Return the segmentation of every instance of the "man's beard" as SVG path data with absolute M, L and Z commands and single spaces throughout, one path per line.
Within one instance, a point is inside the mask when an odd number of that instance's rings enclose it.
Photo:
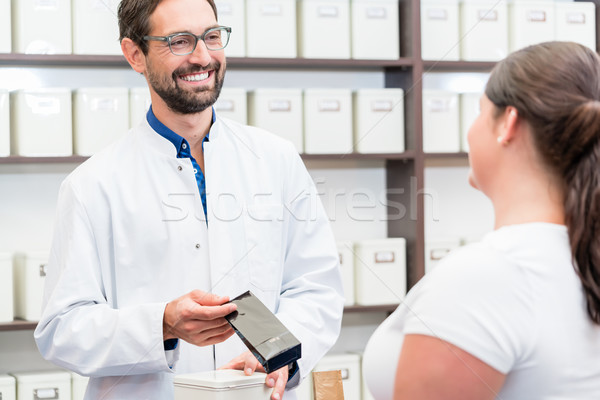
M 171 81 L 152 72 L 152 68 L 147 68 L 149 84 L 153 89 L 163 100 L 169 109 L 176 113 L 183 114 L 193 114 L 201 112 L 212 106 L 217 100 L 220 94 L 223 83 L 223 74 L 221 74 L 221 63 L 215 60 L 208 68 L 194 67 L 185 69 L 181 68 L 174 71 L 171 76 Z M 204 88 L 199 88 L 193 91 L 184 90 L 178 86 L 177 77 L 186 74 L 202 72 L 211 69 L 214 71 L 214 88 L 210 89 Z M 206 96 L 198 96 L 199 93 L 204 93 Z

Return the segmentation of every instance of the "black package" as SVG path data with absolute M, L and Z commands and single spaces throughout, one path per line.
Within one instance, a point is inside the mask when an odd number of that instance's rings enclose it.
M 267 373 L 271 372 L 288 365 L 297 360 L 301 357 L 301 344 L 298 340 L 256 296 L 247 291 L 229 302 L 237 304 L 237 310 L 225 316 L 226 319 L 248 348 L 263 366 Z

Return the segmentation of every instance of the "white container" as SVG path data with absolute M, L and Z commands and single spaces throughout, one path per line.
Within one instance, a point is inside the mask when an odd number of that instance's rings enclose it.
M 72 137 L 72 116 L 71 93 L 70 89 L 46 88 L 41 89 L 21 90 L 14 93 L 11 98 L 11 150 L 14 155 L 29 156 L 69 156 L 73 154 Z
M 404 90 L 399 89 L 359 89 L 354 94 L 354 142 L 356 151 L 360 153 L 401 153 L 405 151 L 404 119 Z
M 344 305 L 349 306 L 355 304 L 355 300 L 354 289 L 355 285 L 354 280 L 355 273 L 354 262 L 354 257 L 353 242 L 338 242 L 337 247 L 339 256 L 340 268 L 345 299 Z
M 233 120 L 242 124 L 248 124 L 248 108 L 247 93 L 245 89 L 241 88 L 223 88 L 216 103 L 214 105 L 217 116 L 228 118 Z
M 12 36 L 11 27 L 11 0 L 0 0 L 0 53 L 11 53 L 11 40 Z
M 340 59 L 349 59 L 351 55 L 350 32 L 350 7 L 349 0 L 298 0 L 298 23 L 299 39 L 298 48 L 300 57 L 309 58 Z
M 459 96 L 460 106 L 460 134 L 461 138 L 460 149 L 463 152 L 468 152 L 469 150 L 468 142 L 467 138 L 469 129 L 479 114 L 480 110 L 480 99 L 482 95 L 481 93 L 461 93 Z
M 445 153 L 460 152 L 459 113 L 459 97 L 457 93 L 434 90 L 423 90 L 423 151 L 430 153 L 434 152 Z
M 248 118 L 249 124 L 267 130 L 292 142 L 299 153 L 303 153 L 303 114 L 302 89 L 258 89 L 249 93 L 248 114 Z
M 554 2 L 548 1 L 513 1 L 508 4 L 509 20 L 509 51 L 512 52 L 530 45 L 554 40 L 555 36 L 555 9 Z
M 64 400 L 71 400 L 71 375 L 69 372 L 57 371 L 37 372 L 17 373 L 11 374 L 16 378 L 17 384 L 17 396 L 18 400 L 39 400 L 43 399 Z
M 12 254 L 8 253 L 0 253 L 0 323 L 12 322 L 14 319 L 14 312 L 13 281 L 13 265 Z M 4 399 L 0 397 L 0 400 Z
M 71 0 L 12 0 L 12 50 L 17 53 L 40 54 L 70 54 L 72 50 L 71 5 Z
M 89 377 L 84 377 L 80 375 L 75 373 L 71 373 L 72 385 L 71 387 L 72 391 L 72 400 L 84 400 L 85 394 L 89 380 Z
M 344 396 L 344 400 L 361 400 L 361 381 L 360 360 L 360 356 L 356 354 L 328 354 L 321 359 L 317 364 L 314 369 L 315 372 L 341 370 Z
M 229 57 L 246 57 L 246 19 L 245 0 L 216 0 L 215 2 L 218 14 L 218 21 L 220 25 L 231 27 L 232 29 L 229 42 L 225 50 L 225 54 Z
M 9 92 L 6 90 L 0 90 L 0 157 L 10 156 L 10 111 Z
M 458 0 L 421 0 L 421 55 L 423 60 L 450 61 L 454 61 L 459 60 L 459 5 Z
M 119 41 L 119 31 L 117 14 L 117 10 L 120 0 L 72 0 L 73 54 L 93 54 L 122 55 L 121 48 Z
M 312 400 L 313 396 L 312 397 L 313 389 L 312 376 L 312 372 L 309 373 L 300 384 L 294 391 L 297 400 Z
M 79 155 L 90 156 L 96 153 L 126 134 L 129 128 L 129 90 L 125 88 L 79 88 L 74 93 L 74 103 L 73 107 L 74 117 L 74 152 Z
M 44 287 L 46 274 L 46 270 L 49 256 L 48 252 L 30 252 L 25 254 L 21 253 L 15 255 L 13 267 L 14 291 L 14 316 L 29 321 L 40 321 Z
M 247 57 L 295 58 L 297 55 L 297 48 L 296 25 L 297 21 L 296 10 L 296 0 L 247 0 L 246 5 L 246 32 Z M 269 38 L 268 44 L 265 43 L 265 38 Z
M 404 238 L 392 238 L 388 239 L 360 241 L 355 244 L 355 287 L 356 303 L 360 305 L 398 304 L 404 297 L 406 293 L 406 242 Z
M 16 385 L 15 378 L 11 376 L 7 375 L 0 375 L 0 400 L 16 400 Z
M 561 41 L 571 41 L 580 43 L 596 51 L 596 11 L 595 4 L 591 2 L 580 2 L 558 2 L 555 4 L 556 20 L 556 40 Z
M 352 92 L 348 89 L 306 89 L 304 93 L 304 138 L 305 152 L 309 154 L 343 154 L 352 152 L 353 138 L 352 103 Z
M 351 38 L 352 50 L 351 54 L 353 59 L 397 59 L 400 57 L 399 4 L 397 0 L 351 0 Z
M 426 240 L 425 245 L 425 272 L 426 274 L 432 271 L 437 265 L 441 259 L 442 259 L 453 250 L 460 246 L 460 238 L 438 238 L 436 239 Z
M 201 398 L 203 400 L 236 400 L 240 399 L 249 400 L 269 400 L 272 389 L 265 385 L 266 374 L 257 372 L 247 377 L 243 371 L 235 370 L 218 370 L 200 373 L 190 374 L 176 375 L 174 379 L 174 400 L 196 400 Z
M 461 59 L 468 61 L 497 61 L 505 58 L 508 53 L 508 12 L 506 0 L 495 1 L 491 0 L 465 0 L 460 5 L 460 17 Z
M 129 89 L 129 124 L 131 128 L 136 127 L 143 120 L 145 120 L 148 111 L 151 105 L 151 99 L 150 92 L 148 87 L 136 87 Z

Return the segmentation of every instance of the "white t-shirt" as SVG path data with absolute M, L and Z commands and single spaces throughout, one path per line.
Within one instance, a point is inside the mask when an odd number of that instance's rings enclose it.
M 586 311 L 586 304 L 581 283 L 572 265 L 566 226 L 543 223 L 532 223 L 503 227 L 489 234 L 479 243 L 463 247 L 451 253 L 410 291 L 403 303 L 377 330 L 371 338 L 365 350 L 363 368 L 370 391 L 377 400 L 392 399 L 395 374 L 404 334 L 420 334 L 438 337 L 461 348 L 508 376 L 498 398 L 505 400 L 600 399 L 600 326 L 593 324 Z

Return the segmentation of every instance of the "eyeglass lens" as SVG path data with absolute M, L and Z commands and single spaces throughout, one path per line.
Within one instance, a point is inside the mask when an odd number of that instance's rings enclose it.
M 197 43 L 197 37 L 190 34 L 179 34 L 171 38 L 170 43 L 171 51 L 176 55 L 185 55 L 193 52 Z M 208 50 L 219 50 L 225 47 L 227 43 L 226 35 L 229 33 L 223 29 L 215 29 L 209 31 L 204 35 L 203 39 Z

